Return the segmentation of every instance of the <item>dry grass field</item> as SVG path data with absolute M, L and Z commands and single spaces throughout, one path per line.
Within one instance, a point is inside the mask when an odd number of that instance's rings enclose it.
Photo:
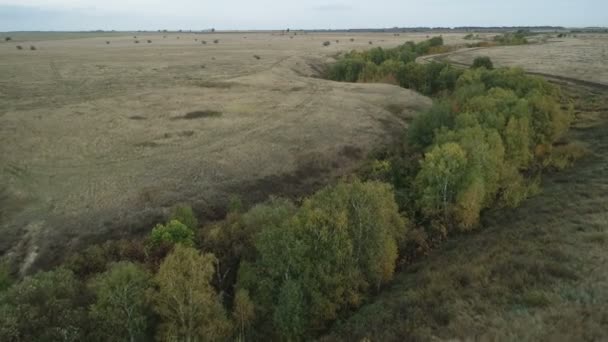
M 431 100 L 415 93 L 392 85 L 335 83 L 315 77 L 332 57 L 342 51 L 395 46 L 408 40 L 421 41 L 429 34 L 355 33 L 231 33 L 205 34 L 181 33 L 86 37 L 18 34 L 12 42 L 0 42 L 0 208 L 1 252 L 27 261 L 25 266 L 54 264 L 66 251 L 93 242 L 145 232 L 177 202 L 189 202 L 206 218 L 220 217 L 230 196 L 238 195 L 251 203 L 272 194 L 295 196 L 307 193 L 356 168 L 367 153 L 390 142 L 414 114 L 430 106 Z M 608 41 L 607 35 L 581 35 L 538 44 L 465 50 L 448 55 L 449 61 L 468 64 L 476 55 L 489 55 L 498 66 L 522 66 L 529 71 L 608 84 L 608 75 L 604 63 Z M 466 44 L 462 34 L 443 35 L 447 44 Z
M 563 38 L 551 38 L 544 44 L 537 44 L 495 47 L 488 49 L 474 49 L 463 50 L 457 53 L 449 55 L 448 61 L 458 63 L 471 64 L 474 58 L 480 56 L 489 56 L 496 66 L 514 67 L 516 66 L 523 67 L 526 71 L 548 75 L 571 78 L 608 85 L 608 68 L 606 64 L 608 60 L 608 34 L 580 34 Z
M 176 203 L 189 202 L 203 219 L 221 218 L 232 195 L 251 203 L 273 195 L 299 197 L 359 168 L 370 152 L 399 140 L 413 116 L 431 106 L 431 98 L 388 84 L 331 82 L 317 77 L 339 52 L 378 46 L 392 47 L 409 40 L 422 41 L 428 34 L 356 33 L 230 33 L 205 34 L 181 33 L 116 36 L 55 36 L 19 34 L 12 42 L 0 42 L 0 252 L 22 262 L 21 273 L 57 264 L 64 255 L 92 242 L 147 233 Z M 560 85 L 574 107 L 575 119 L 568 133 L 557 144 L 574 143 L 588 153 L 571 167 L 561 171 L 546 170 L 539 192 L 515 208 L 491 208 L 482 213 L 480 230 L 474 233 L 459 233 L 421 259 L 403 267 L 389 284 L 355 311 L 343 314 L 320 341 L 596 341 L 608 337 L 608 151 L 608 35 L 581 34 L 564 38 L 536 39 L 530 45 L 464 49 L 420 59 L 441 60 L 468 67 L 476 56 L 489 56 L 496 66 L 519 66 Z M 467 44 L 463 34 L 443 35 L 447 44 Z
M 376 46 L 395 46 L 407 40 L 424 40 L 428 35 L 358 34 L 287 34 L 266 33 L 150 34 L 135 36 L 87 37 L 19 34 L 11 42 L 0 42 L 0 185 L 1 229 L 0 253 L 27 260 L 26 265 L 44 266 L 55 263 L 57 257 L 82 244 L 148 231 L 166 212 L 167 208 L 179 202 L 190 202 L 204 217 L 220 217 L 230 195 L 238 195 L 249 201 L 259 200 L 271 194 L 296 196 L 305 193 L 354 168 L 370 150 L 388 143 L 415 113 L 428 107 L 431 100 L 400 87 L 378 84 L 349 84 L 332 82 L 313 77 L 339 51 Z M 446 43 L 462 43 L 462 35 L 447 35 Z

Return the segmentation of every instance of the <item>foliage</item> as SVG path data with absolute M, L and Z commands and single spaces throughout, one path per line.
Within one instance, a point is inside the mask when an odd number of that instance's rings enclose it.
M 74 276 L 72 272 L 65 269 L 60 268 L 52 271 L 39 273 L 25 278 L 0 294 L 0 340 L 5 341 L 78 341 L 84 338 L 85 331 L 86 313 L 80 305 L 82 289 L 81 285 Z
M 177 245 L 161 264 L 158 272 L 154 278 L 158 289 L 153 296 L 154 308 L 161 318 L 161 323 L 158 334 L 160 340 L 198 341 L 213 341 L 222 340 L 230 334 L 230 323 L 218 297 L 210 282 L 215 272 L 214 267 L 216 260 L 212 254 L 201 254 L 195 249 L 181 245 Z
M 244 214 L 236 210 L 242 206 L 234 206 L 233 211 L 229 212 L 225 220 L 209 226 L 203 232 L 201 238 L 201 245 L 202 249 L 213 253 L 218 258 L 217 269 L 218 276 L 214 278 L 214 285 L 219 289 L 229 295 L 235 282 L 239 264 L 242 259 L 254 259 L 256 254 L 254 243 L 255 236 L 266 227 L 280 225 L 295 214 L 296 208 L 289 200 L 277 198 L 272 198 L 266 202 L 256 205 Z
M 107 265 L 114 262 L 123 261 L 128 261 L 142 263 L 147 261 L 144 245 L 140 240 L 118 240 L 114 241 L 108 241 L 100 245 L 93 245 L 76 254 L 71 255 L 64 262 L 64 266 L 73 272 L 78 278 L 86 278 L 92 275 L 103 272 L 107 269 Z
M 483 67 L 489 70 L 494 69 L 493 64 L 490 58 L 486 56 L 481 56 L 475 58 L 471 67 L 472 68 L 479 68 Z
M 159 246 L 165 243 L 174 244 L 181 244 L 187 246 L 193 246 L 194 242 L 194 234 L 193 230 L 187 227 L 187 226 L 176 220 L 171 220 L 166 225 L 158 224 L 154 227 L 150 235 L 148 244 L 151 248 Z
M 9 288 L 13 281 L 12 277 L 11 276 L 9 267 L 7 262 L 3 261 L 0 261 L 0 292 L 1 292 Z
M 526 181 L 521 172 L 550 157 L 550 145 L 567 129 L 572 117 L 571 111 L 561 108 L 559 92 L 545 81 L 526 75 L 520 69 L 505 69 L 491 70 L 480 68 L 468 70 L 459 77 L 453 94 L 445 101 L 437 103 L 431 110 L 415 119 L 409 133 L 410 144 L 417 149 L 429 149 L 422 162 L 420 172 L 416 178 L 419 208 L 427 220 L 439 218 L 445 223 L 463 229 L 470 229 L 476 225 L 481 211 L 497 202 L 507 205 L 516 205 L 533 191 L 534 184 Z
M 172 208 L 170 216 L 168 222 L 175 220 L 178 221 L 190 229 L 194 231 L 199 228 L 199 223 L 193 211 L 191 206 L 183 204 L 179 204 Z
M 297 340 L 322 329 L 344 309 L 359 305 L 371 288 L 376 288 L 392 278 L 396 262 L 398 241 L 406 233 L 406 225 L 399 213 L 390 187 L 383 183 L 354 181 L 327 188 L 306 199 L 294 217 L 279 224 L 266 226 L 256 237 L 255 242 L 258 257 L 242 264 L 236 288 L 249 290 L 256 307 L 258 322 L 266 326 L 271 320 L 283 339 Z M 266 332 L 272 330 L 268 326 Z
M 500 35 L 495 36 L 493 40 L 501 45 L 523 45 L 528 44 L 528 42 L 526 38 L 527 32 L 525 31 L 517 31 L 519 32 L 511 33 L 507 33 Z
M 233 309 L 233 318 L 238 329 L 238 334 L 237 341 L 246 341 L 246 333 L 249 328 L 254 321 L 255 315 L 255 309 L 254 304 L 250 298 L 247 290 L 240 289 L 242 290 L 237 291 L 235 295 Z
M 119 262 L 111 266 L 109 270 L 97 276 L 90 284 L 96 299 L 95 303 L 90 307 L 90 318 L 96 322 L 95 327 L 94 337 L 101 341 L 139 341 L 144 340 L 146 331 L 148 327 L 150 309 L 146 298 L 146 294 L 151 285 L 151 276 L 144 270 L 135 264 L 128 262 Z
M 352 51 L 346 54 L 329 68 L 326 77 L 331 80 L 349 82 L 385 82 L 398 84 L 403 87 L 414 89 L 426 94 L 435 94 L 443 90 L 452 90 L 456 80 L 462 72 L 443 63 L 432 63 L 425 65 L 414 63 L 417 57 L 431 53 L 439 53 L 438 48 L 443 47 L 443 37 L 435 37 L 419 43 L 408 42 L 395 48 L 385 49 L 378 47 L 362 52 Z

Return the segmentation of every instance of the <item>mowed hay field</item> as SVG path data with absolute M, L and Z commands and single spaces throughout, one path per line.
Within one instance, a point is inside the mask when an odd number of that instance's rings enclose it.
M 395 46 L 409 40 L 422 41 L 429 35 L 357 34 L 312 34 L 282 35 L 278 33 L 135 34 L 123 36 L 36 40 L 41 36 L 18 35 L 12 42 L 0 42 L 0 158 L 0 254 L 26 261 L 21 271 L 55 264 L 60 257 L 84 244 L 146 232 L 177 202 L 190 203 L 204 218 L 220 217 L 229 198 L 237 194 L 249 202 L 264 199 L 268 194 L 295 196 L 306 193 L 351 170 L 372 150 L 391 142 L 416 113 L 430 106 L 431 99 L 393 85 L 337 83 L 315 78 L 324 64 L 340 51 L 378 46 Z M 447 44 L 462 43 L 462 35 L 444 35 Z

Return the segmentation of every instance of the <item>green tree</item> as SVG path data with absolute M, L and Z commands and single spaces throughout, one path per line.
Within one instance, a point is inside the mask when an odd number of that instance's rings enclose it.
M 353 259 L 367 286 L 372 286 L 377 289 L 384 283 L 392 279 L 397 257 L 397 242 L 404 238 L 407 233 L 406 224 L 399 213 L 392 188 L 388 184 L 377 182 L 363 182 L 356 180 L 349 183 L 342 182 L 333 187 L 327 188 L 318 192 L 307 201 L 305 209 L 314 210 L 318 212 L 325 212 L 329 215 L 336 215 L 336 219 L 346 218 L 347 229 L 353 249 Z
M 5 341 L 76 341 L 83 340 L 85 333 L 86 312 L 82 306 L 82 287 L 71 271 L 61 268 L 48 272 L 42 272 L 25 278 L 0 294 L 0 340 Z
M 446 222 L 452 212 L 452 206 L 458 193 L 461 189 L 465 178 L 467 166 L 467 159 L 465 151 L 456 143 L 450 142 L 434 147 L 430 152 L 426 153 L 419 173 L 416 178 L 416 183 L 419 195 L 419 207 L 428 215 L 433 216 L 442 215 Z
M 341 310 L 359 305 L 371 287 L 375 288 L 391 279 L 396 263 L 398 241 L 406 235 L 407 225 L 399 214 L 391 187 L 383 183 L 355 181 L 351 183 L 342 183 L 325 189 L 305 200 L 294 217 L 280 224 L 267 226 L 256 236 L 255 245 L 258 256 L 253 260 L 241 263 L 237 289 L 248 289 L 256 306 L 256 315 L 262 323 L 262 333 L 269 334 L 271 330 L 264 322 L 273 321 L 283 340 L 298 340 L 326 328 L 328 323 L 336 319 Z
M 249 292 L 243 289 L 239 289 L 235 294 L 233 306 L 233 316 L 234 320 L 238 327 L 238 334 L 237 341 L 246 341 L 246 332 L 253 322 L 255 318 L 255 307 L 253 302 L 249 296 Z
M 194 232 L 189 228 L 187 226 L 176 220 L 172 220 L 165 225 L 159 224 L 154 227 L 149 238 L 149 246 L 154 247 L 162 245 L 163 243 L 180 244 L 187 246 L 193 246 L 194 242 Z
M 231 327 L 225 311 L 217 295 L 210 282 L 214 274 L 214 266 L 217 259 L 211 254 L 201 254 L 195 249 L 178 244 L 162 263 L 154 279 L 158 288 L 153 297 L 154 308 L 161 318 L 162 322 L 158 332 L 159 338 L 162 340 L 195 342 L 200 341 L 213 341 L 222 340 L 229 336 Z
M 288 279 L 281 286 L 278 297 L 277 306 L 273 318 L 274 323 L 279 331 L 282 338 L 286 341 L 299 341 L 305 338 L 307 318 L 308 314 L 303 291 L 299 282 Z
M 90 284 L 97 300 L 90 308 L 90 316 L 95 322 L 95 337 L 102 341 L 139 341 L 144 339 L 148 324 L 149 308 L 146 296 L 147 292 L 151 285 L 151 276 L 144 270 L 135 264 L 128 262 L 120 262 L 112 265 L 109 270 L 96 277 Z
M 454 123 L 454 116 L 450 108 L 449 103 L 445 102 L 441 102 L 435 104 L 426 112 L 420 114 L 415 117 L 407 132 L 408 142 L 414 147 L 422 150 L 432 145 L 436 134 L 440 129 L 445 128 L 449 129 L 453 127 Z

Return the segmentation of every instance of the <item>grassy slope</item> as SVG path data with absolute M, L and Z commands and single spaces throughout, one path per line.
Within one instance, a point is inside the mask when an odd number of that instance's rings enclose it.
M 525 202 L 520 208 L 485 213 L 482 231 L 453 238 L 430 256 L 397 275 L 391 286 L 348 319 L 335 325 L 332 331 L 324 340 L 358 341 L 367 338 L 373 341 L 457 339 L 462 340 L 543 340 L 550 341 L 573 340 L 608 340 L 608 179 L 608 91 L 579 87 L 566 89 L 576 99 L 577 119 L 567 139 L 580 141 L 591 150 L 591 154 L 578 162 L 573 168 L 544 176 L 542 193 Z

